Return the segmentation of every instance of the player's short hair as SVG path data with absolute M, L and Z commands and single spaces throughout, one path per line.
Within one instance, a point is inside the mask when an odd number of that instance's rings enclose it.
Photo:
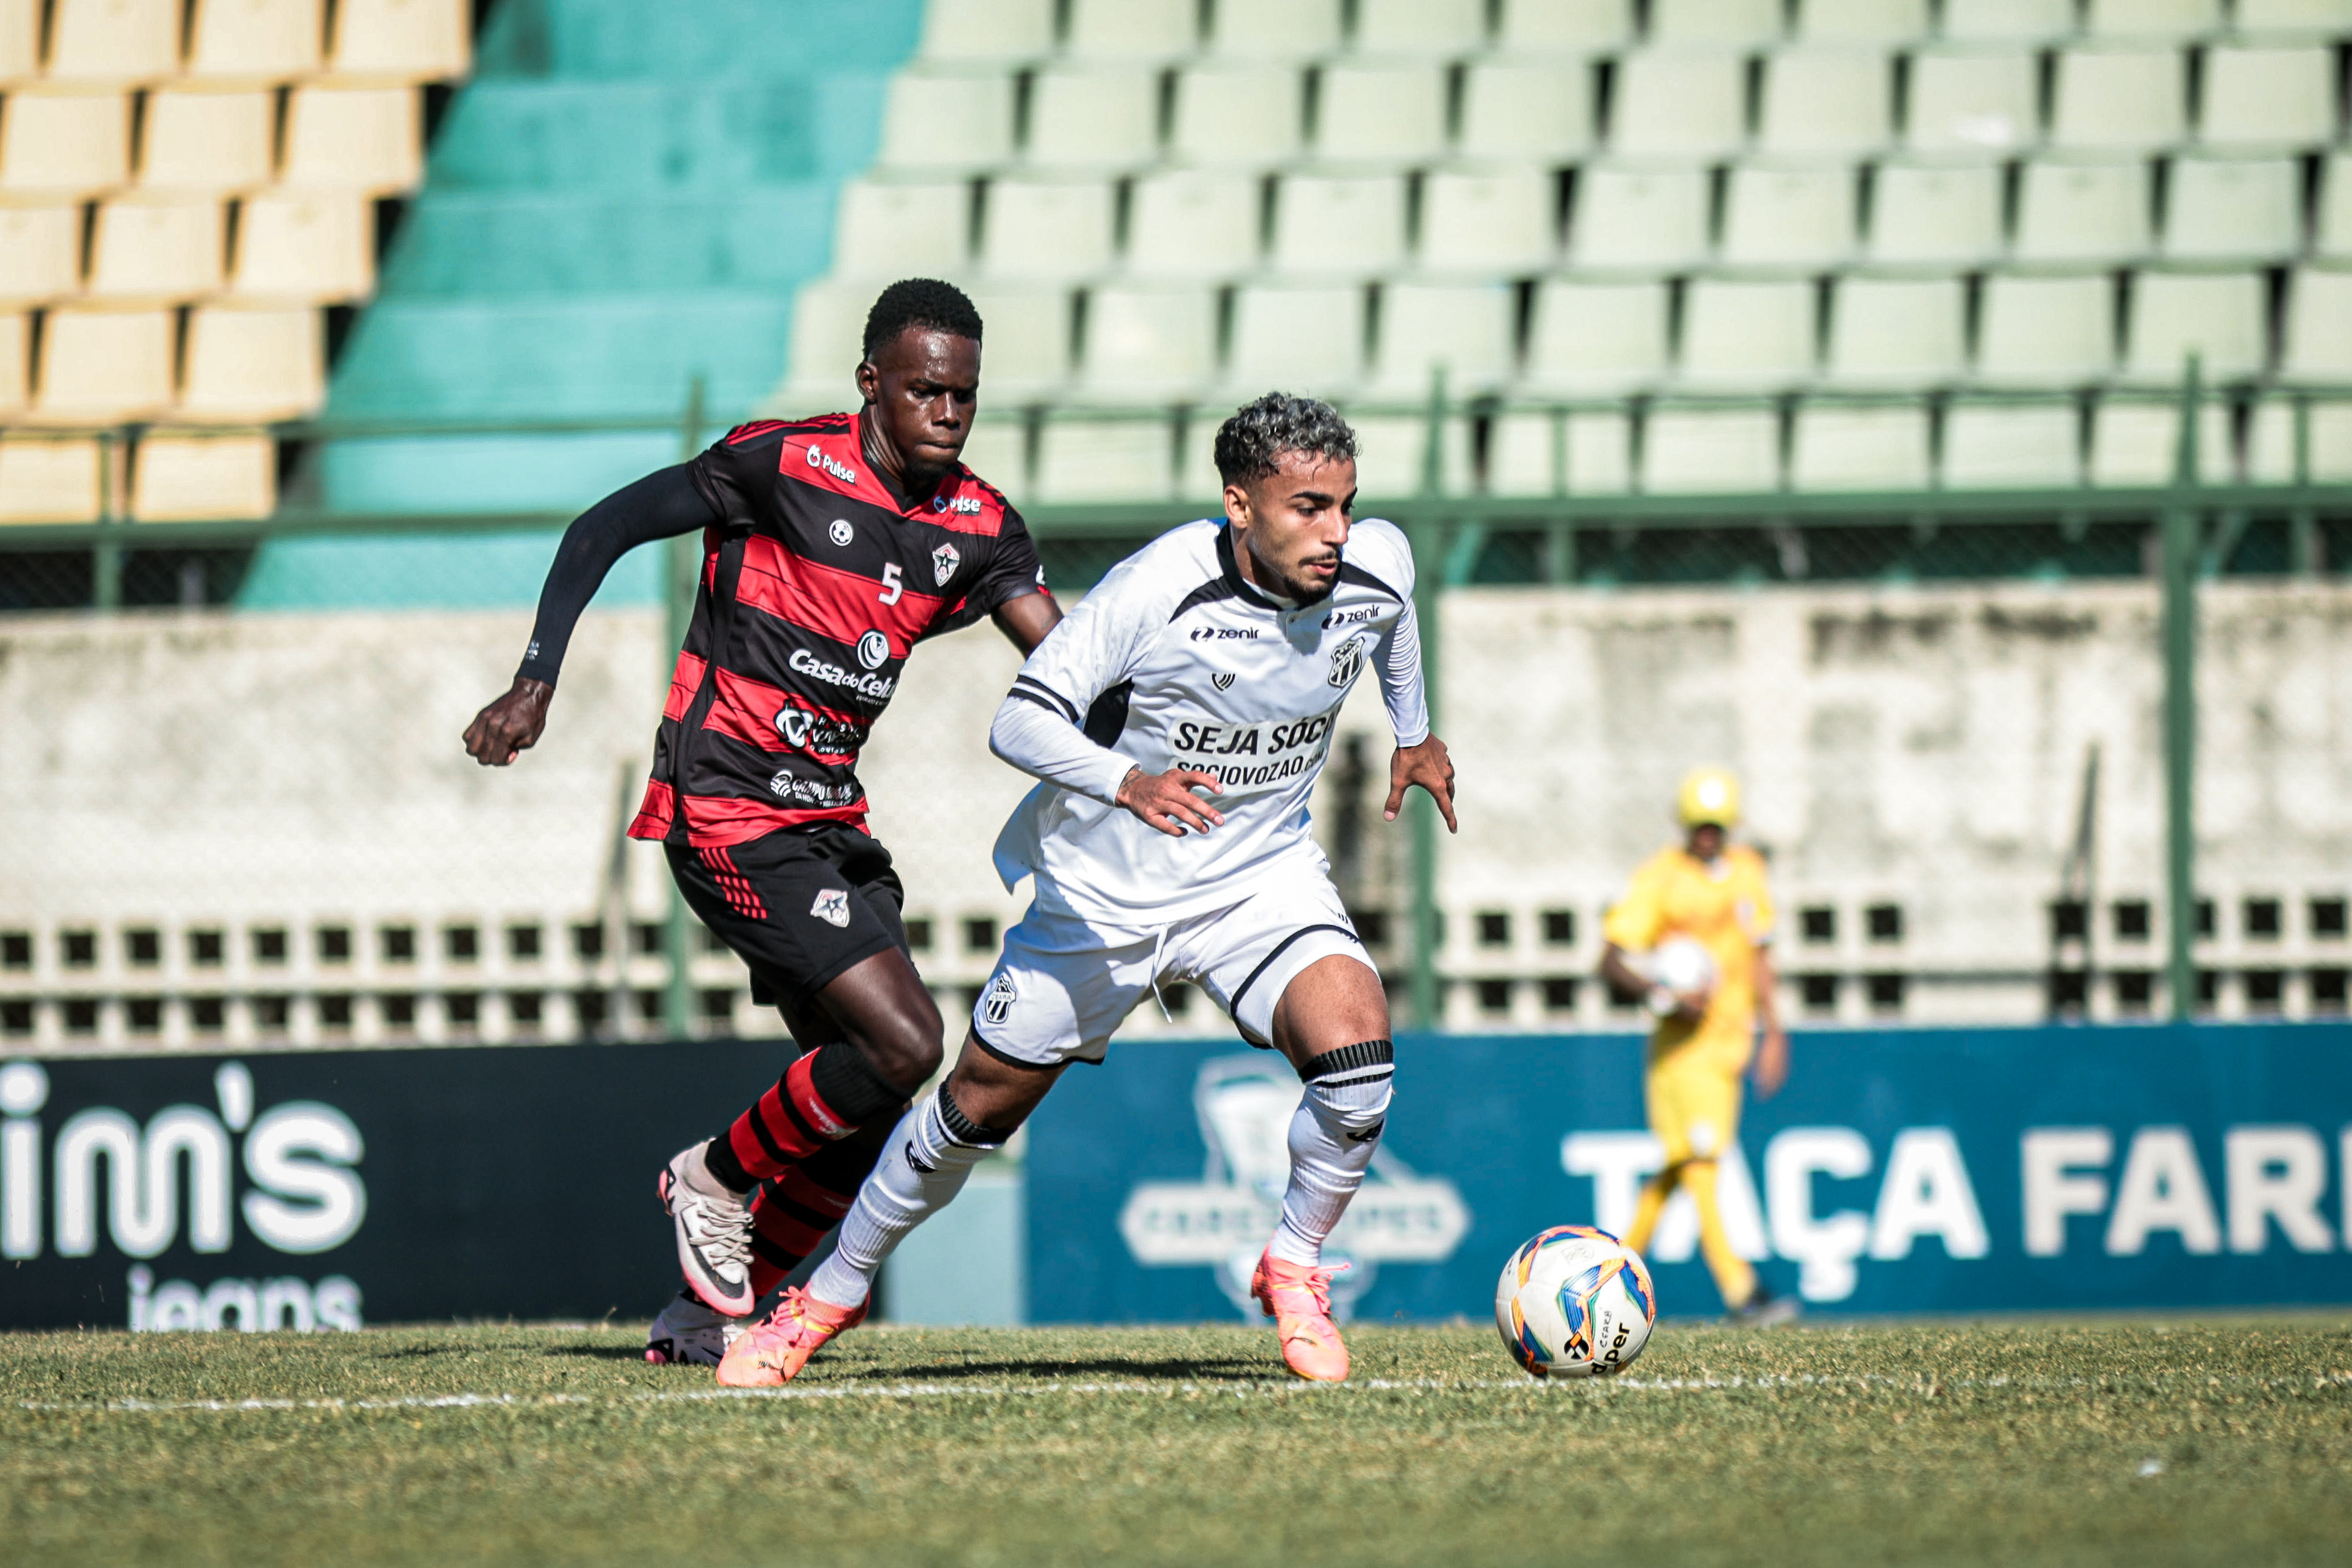
M 1281 453 L 1298 452 L 1328 460 L 1353 459 L 1359 455 L 1355 434 L 1335 408 L 1318 400 L 1277 392 L 1265 394 L 1240 409 L 1219 426 L 1213 457 L 1223 483 L 1245 483 L 1275 475 Z
M 982 336 L 982 320 L 969 297 L 953 284 L 934 279 L 908 279 L 891 284 L 881 292 L 869 311 L 864 331 L 863 353 L 869 362 L 882 348 L 909 328 L 935 330 L 979 342 Z

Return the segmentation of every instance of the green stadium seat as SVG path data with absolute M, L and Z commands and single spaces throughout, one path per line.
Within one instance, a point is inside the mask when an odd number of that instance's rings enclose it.
M 1759 408 L 1696 408 L 1663 405 L 1651 408 L 1642 432 L 1642 489 L 1650 494 L 1680 494 L 1773 491 L 1780 487 L 1780 416 L 1773 410 Z
M 410 81 L 449 79 L 467 76 L 472 66 L 472 19 L 470 0 L 336 0 L 330 63 L 337 76 Z
M 1286 175 L 1277 187 L 1270 262 L 1279 271 L 1321 276 L 1363 275 L 1392 268 L 1402 262 L 1405 255 L 1406 179 L 1401 174 L 1301 174 Z
M 941 70 L 903 72 L 890 79 L 884 110 L 878 166 L 890 170 L 963 172 L 991 168 L 1010 161 L 1013 148 L 1013 78 L 1004 72 L 982 69 Z
M 1545 54 L 1579 57 L 1612 52 L 1629 42 L 1635 34 L 1633 0 L 1502 0 L 1497 36 L 1498 49 L 1506 55 Z
M 1995 153 L 2031 144 L 2039 138 L 2035 58 L 2023 51 L 1937 50 L 1916 53 L 1912 58 L 1906 145 L 1914 151 L 1927 153 Z
M 1236 289 L 1226 374 L 1227 392 L 1237 402 L 1276 387 L 1313 395 L 1340 395 L 1356 387 L 1363 366 L 1364 292 L 1360 287 L 1250 284 Z
M 1197 44 L 1197 6 L 1168 0 L 1070 0 L 1065 45 L 1070 58 L 1088 59 L 1165 59 L 1192 52 Z
M 1652 386 L 1665 375 L 1668 364 L 1668 289 L 1662 280 L 1609 282 L 1551 279 L 1538 285 L 1533 308 L 1526 378 L 1530 394 L 1566 396 L 1615 395 Z
M 96 439 L 12 432 L 0 436 L 0 523 L 79 522 L 97 520 L 100 512 L 100 448 Z
M 1949 405 L 1945 415 L 1941 483 L 1952 489 L 2026 489 L 2074 487 L 2082 480 L 2081 431 L 2077 412 L 2071 404 L 2015 405 L 1963 399 Z
M 2148 150 L 2177 143 L 2187 135 L 2188 56 L 2177 48 L 2079 48 L 2061 51 L 2057 59 L 2055 104 L 2050 139 L 2055 147 L 2076 150 Z
M 1871 262 L 1887 266 L 1969 267 L 1999 256 L 2003 248 L 2001 169 L 1990 163 L 1887 163 L 1874 170 L 1870 228 L 1864 253 Z
M 115 90 L 42 88 L 16 90 L 0 100 L 0 195 L 77 200 L 96 195 L 123 184 L 128 179 L 131 111 L 129 95 Z
M 1019 177 L 991 181 L 984 200 L 980 260 L 992 275 L 1003 278 L 1070 279 L 1102 272 L 1112 262 L 1116 195 L 1110 183 L 1100 179 Z
M 1165 413 L 1153 416 L 1106 420 L 1062 416 L 1048 416 L 1040 429 L 1034 496 L 1043 502 L 1165 500 L 1171 495 L 1173 472 L 1173 427 Z
M 186 331 L 184 382 L 176 412 L 186 418 L 214 422 L 236 421 L 265 422 L 297 417 L 317 408 L 324 394 L 324 331 L 320 313 L 309 308 L 257 308 L 207 304 L 190 310 Z
M 1486 479 L 1489 492 L 1504 496 L 1553 496 L 1571 494 L 1622 494 L 1631 489 L 1630 423 L 1625 415 L 1614 410 L 1512 411 L 1496 416 L 1490 428 Z
M 1259 182 L 1254 177 L 1237 173 L 1178 170 L 1143 176 L 1133 183 L 1126 265 L 1129 273 L 1141 277 L 1226 278 L 1247 272 L 1258 260 Z
M 2340 483 L 2352 479 L 2352 402 L 2326 399 L 2305 400 L 2274 395 L 2257 403 L 2248 426 L 2247 478 L 2254 483 Z
M 1217 6 L 1213 13 L 1213 32 L 1208 42 L 1209 52 L 1248 62 L 1302 61 L 1339 51 L 1342 41 L 1342 9 L 1340 0 L 1255 0 L 1251 5 Z
M 1758 149 L 1772 155 L 1860 154 L 1879 150 L 1892 141 L 1893 69 L 1884 52 L 1856 48 L 1791 48 L 1766 57 Z
M 267 436 L 250 433 L 192 433 L 173 431 L 150 434 L 138 442 L 131 465 L 130 514 L 142 521 L 236 520 L 267 516 L 277 508 L 277 454 L 275 442 Z
M 21 311 L 0 311 L 0 414 L 15 414 L 25 410 L 29 399 L 31 377 L 31 324 L 29 317 Z
M 278 189 L 246 200 L 240 210 L 231 288 L 241 299 L 320 303 L 363 299 L 374 290 L 373 213 L 369 198 L 357 193 Z
M 2233 16 L 2236 30 L 2248 35 L 2281 35 L 2297 38 L 2340 33 L 2352 26 L 2352 0 L 2236 0 Z
M 835 228 L 835 271 L 845 276 L 904 275 L 953 271 L 964 264 L 971 189 L 962 182 L 889 183 L 857 181 L 842 187 Z
M 545 193 L 426 193 L 410 210 L 388 263 L 387 290 L 443 297 L 614 292 L 636 289 L 789 288 L 828 263 L 833 193 L 821 182 L 750 187 L 732 196 L 697 191 L 656 196 L 568 190 Z
M 1925 405 L 1866 406 L 1808 404 L 1797 411 L 1790 460 L 1790 486 L 1801 491 L 1922 489 L 1928 487 L 1932 475 L 1929 422 Z
M 1480 171 L 1451 170 L 1430 173 L 1423 182 L 1418 262 L 1424 271 L 1519 276 L 1549 269 L 1558 260 L 1557 182 L 1548 169 L 1528 167 Z
M 2075 23 L 2074 0 L 1942 0 L 1941 34 L 1950 39 L 2030 44 L 2063 37 L 2074 31 Z
M 1192 67 L 1177 74 L 1171 155 L 1189 164 L 1260 167 L 1282 162 L 1299 150 L 1302 133 L 1303 78 L 1297 68 L 1238 62 Z
M 0 206 L 0 307 L 41 304 L 76 295 L 81 289 L 82 209 L 78 204 L 56 203 Z M 5 319 L 21 323 L 23 318 L 12 315 Z
M 998 489 L 1017 505 L 1029 504 L 1033 494 L 1027 453 L 1028 434 L 1024 424 L 1012 419 L 992 419 L 983 416 L 974 426 L 961 455 L 962 462 L 982 479 Z
M 2298 148 L 2324 143 L 2335 138 L 2337 127 L 2335 51 L 2326 45 L 2287 47 L 2221 44 L 2206 51 L 2198 139 L 2208 146 L 2242 148 Z
M 2133 400 L 2110 397 L 2103 399 L 2093 413 L 2088 482 L 2098 487 L 2125 488 L 2158 487 L 2173 483 L 2177 472 L 2180 412 L 2175 400 Z M 2198 461 L 2199 477 L 2206 482 L 2225 483 L 2236 479 L 2230 411 L 2219 399 L 2205 399 L 2200 412 Z
M 1659 42 L 1746 48 L 1769 45 L 1782 34 L 1782 9 L 1780 0 L 1651 0 L 1649 36 Z
M 1160 87 L 1155 72 L 1138 66 L 1115 66 L 1092 68 L 1052 68 L 1036 73 L 1031 87 L 1024 158 L 1029 166 L 1044 169 L 1117 170 L 1150 163 L 1158 154 Z
M 1419 58 L 1468 53 L 1483 47 L 1487 34 L 1485 0 L 1356 0 L 1355 48 L 1369 54 L 1387 53 Z
M 275 178 L 276 94 L 268 90 L 173 86 L 150 93 L 142 121 L 136 183 L 141 189 L 159 193 L 226 195 L 261 188 Z
M 1371 515 L 1383 504 L 1420 496 L 1424 489 L 1428 423 L 1424 415 L 1402 413 L 1351 413 L 1349 417 L 1357 437 L 1358 515 Z M 1475 475 L 1472 421 L 1465 416 L 1449 416 L 1442 425 L 1439 483 L 1442 494 L 1462 494 L 1471 490 Z
M 1848 165 L 1787 167 L 1769 165 L 1736 166 L 1729 174 L 1719 258 L 1726 266 L 1829 268 L 1851 258 L 1856 247 L 1856 174 Z
M 2071 386 L 2104 378 L 2114 369 L 2115 279 L 2104 272 L 2069 275 L 1997 274 L 1985 279 L 1976 369 L 1980 380 L 2000 386 Z
M 1707 249 L 1708 195 L 1706 175 L 1703 168 L 1637 168 L 1590 165 L 1579 172 L 1570 222 L 1569 258 L 1579 268 L 1664 270 L 1693 266 L 1705 259 Z
M 1838 279 L 1832 297 L 1823 375 L 1827 384 L 1856 388 L 1925 388 L 1952 384 L 1966 374 L 1965 288 L 1958 277 L 1921 278 L 1849 276 Z
M 1062 389 L 1070 379 L 1072 354 L 1072 311 L 1069 292 L 1060 288 L 1022 284 L 994 284 L 971 289 L 971 299 L 989 328 L 983 361 L 983 382 L 992 399 L 999 403 L 1034 401 Z
M 1316 153 L 1330 163 L 1421 161 L 1441 155 L 1447 141 L 1446 78 L 1439 65 L 1415 60 L 1376 63 L 1344 62 L 1327 67 L 1321 73 L 1317 115 Z
M 1466 72 L 1462 103 L 1458 149 L 1464 156 L 1475 159 L 1568 159 L 1586 153 L 1593 144 L 1593 67 L 1584 60 L 1507 60 L 1477 61 Z
M 1799 37 L 1811 44 L 1906 44 L 1927 37 L 1929 19 L 1927 0 L 1804 0 L 1799 10 Z
M 2352 480 L 2352 404 L 2341 401 L 2315 402 L 2308 413 L 2309 478 L 2313 482 L 2340 484 Z
M 2013 255 L 2024 263 L 2121 261 L 2143 255 L 2150 248 L 2151 166 L 2146 160 L 2084 161 L 2036 160 L 2025 165 Z
M 215 291 L 222 286 L 225 243 L 225 210 L 216 199 L 134 196 L 106 201 L 96 205 L 89 294 L 93 298 L 121 301 L 141 300 L 173 301 Z
M 1013 62 L 1050 54 L 1054 45 L 1055 0 L 928 0 L 923 8 L 920 54 L 923 59 L 964 62 L 991 61 Z
M 173 400 L 175 325 L 172 310 L 162 309 L 111 309 L 79 306 L 53 310 L 47 316 L 40 347 L 34 411 L 52 422 L 113 423 L 154 416 L 168 409 Z
M 2314 237 L 2315 254 L 2327 258 L 2352 258 L 2352 153 L 2335 152 L 2324 163 L 2319 205 Z
M 179 73 L 183 0 L 52 0 L 49 17 L 47 79 L 60 83 L 132 85 L 159 80 Z
M 1692 390 L 1754 393 L 1781 391 L 1808 379 L 1814 369 L 1816 289 L 1811 279 L 1759 280 L 1704 278 L 1692 281 L 1685 292 L 1678 380 Z
M 2091 37 L 2104 38 L 2151 39 L 2181 42 L 2221 31 L 2225 22 L 2221 0 L 2087 0 L 2084 31 Z
M 190 21 L 187 73 L 192 78 L 247 83 L 273 83 L 314 75 L 321 67 L 324 27 L 320 0 L 196 0 Z
M 1450 395 L 1478 395 L 1499 389 L 1512 375 L 1516 289 L 1507 282 L 1491 281 L 1466 284 L 1390 283 L 1381 291 L 1379 316 L 1379 343 L 1366 395 L 1376 400 L 1412 403 L 1426 400 L 1433 368 L 1444 365 Z
M 1090 292 L 1086 317 L 1086 343 L 1080 389 L 1093 401 L 1192 402 L 1211 382 L 1215 372 L 1217 309 L 1213 293 L 1200 285 L 1123 284 L 1098 288 Z
M 2183 157 L 2171 163 L 2162 250 L 2168 258 L 2178 260 L 2213 261 L 2285 260 L 2301 248 L 2303 241 L 2302 165 L 2295 158 L 2245 159 Z
M 456 100 L 434 147 L 433 185 L 435 189 L 530 190 L 573 187 L 671 194 L 688 188 L 730 193 L 745 186 L 841 174 L 864 168 L 874 149 L 868 135 L 884 85 L 869 76 L 816 79 L 737 78 L 706 84 L 635 79 L 608 83 L 484 81 L 471 85 Z
M 2352 383 L 2352 272 L 2332 267 L 2308 266 L 2296 269 L 2290 279 L 2282 373 L 2286 379 L 2305 384 L 2343 385 Z
M 307 85 L 295 89 L 288 100 L 281 177 L 288 185 L 387 195 L 414 189 L 422 180 L 421 108 L 418 90 L 408 87 L 351 88 Z
M 1638 51 L 1619 60 L 1608 141 L 1613 155 L 1641 159 L 1701 159 L 1730 153 L 1745 142 L 1745 57 L 1727 51 Z
M 2269 368 L 2268 282 L 2260 272 L 2192 273 L 2143 270 L 2135 277 L 2132 289 L 2126 373 L 2142 384 L 2172 385 L 2179 383 L 2188 356 L 2198 354 L 2207 383 L 2259 375 Z

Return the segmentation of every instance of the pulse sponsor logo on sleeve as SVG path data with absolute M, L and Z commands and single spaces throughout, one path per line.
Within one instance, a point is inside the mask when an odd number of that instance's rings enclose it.
M 824 659 L 803 647 L 793 650 L 787 662 L 790 669 L 817 681 L 846 689 L 872 701 L 887 702 L 895 689 L 895 678 L 851 671 Z M 887 654 L 887 640 L 877 632 L 870 632 L 866 637 L 880 645 L 884 658 Z M 861 657 L 866 645 L 861 642 Z
M 855 469 L 813 446 L 807 451 L 807 466 L 819 468 L 844 483 L 853 485 L 857 484 L 857 475 Z
M 1253 725 L 1231 725 L 1192 721 L 1176 723 L 1171 737 L 1176 765 L 1208 773 L 1228 790 L 1276 784 L 1314 771 L 1327 752 L 1339 710 L 1334 709 L 1315 716 Z

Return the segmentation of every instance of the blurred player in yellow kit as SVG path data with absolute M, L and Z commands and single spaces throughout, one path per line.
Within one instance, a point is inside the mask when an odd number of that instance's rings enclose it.
M 1703 767 L 1684 779 L 1676 802 L 1685 842 L 1662 849 L 1635 872 L 1626 895 L 1606 916 L 1601 975 L 1619 994 L 1642 995 L 1657 1020 L 1649 1048 L 1644 1093 L 1649 1126 L 1664 1145 L 1665 1164 L 1645 1184 L 1626 1243 L 1644 1252 L 1664 1205 L 1678 1184 L 1690 1191 L 1699 1215 L 1703 1253 L 1734 1321 L 1760 1327 L 1795 1316 L 1796 1302 L 1772 1297 L 1728 1240 L 1717 1198 L 1717 1155 L 1735 1141 L 1741 1102 L 1741 1076 L 1751 1069 L 1759 1096 L 1768 1098 L 1779 1089 L 1788 1071 L 1788 1042 L 1778 1018 L 1770 949 L 1774 915 L 1762 858 L 1752 848 L 1728 842 L 1740 813 L 1737 780 L 1727 771 Z M 1712 960 L 1713 980 L 1674 988 L 1668 964 L 1647 958 L 1680 938 L 1697 943 Z

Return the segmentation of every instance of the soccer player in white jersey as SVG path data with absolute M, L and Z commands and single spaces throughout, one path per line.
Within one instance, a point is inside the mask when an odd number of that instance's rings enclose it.
M 1306 1085 L 1287 1136 L 1291 1166 L 1279 1222 L 1252 1279 L 1290 1371 L 1312 1381 L 1344 1380 L 1349 1355 L 1332 1318 L 1320 1249 L 1360 1185 L 1381 1132 L 1391 1097 L 1393 1056 L 1383 990 L 1308 832 L 1308 801 L 1348 693 L 1368 669 L 1376 672 L 1397 742 L 1385 814 L 1393 821 L 1411 784 L 1427 790 L 1453 828 L 1453 771 L 1443 742 L 1430 734 L 1412 598 L 1414 565 L 1402 531 L 1382 520 L 1353 521 L 1356 443 L 1349 426 L 1326 404 L 1270 393 L 1224 422 L 1214 444 L 1226 515 L 1177 527 L 1118 565 L 1031 655 L 992 724 L 992 749 L 1040 781 L 1002 831 L 994 857 L 1007 886 L 1033 874 L 1035 894 L 978 1002 L 960 1060 L 938 1093 L 908 1112 L 843 1224 L 835 1254 L 725 1354 L 718 1381 L 745 1387 L 784 1383 L 829 1339 L 863 1320 L 874 1274 L 898 1240 L 959 1192 L 974 1163 L 1002 1147 L 1071 1061 L 1099 1062 L 1122 1018 L 1162 982 L 1195 981 L 1228 1013 L 1247 1042 L 1283 1052 Z

